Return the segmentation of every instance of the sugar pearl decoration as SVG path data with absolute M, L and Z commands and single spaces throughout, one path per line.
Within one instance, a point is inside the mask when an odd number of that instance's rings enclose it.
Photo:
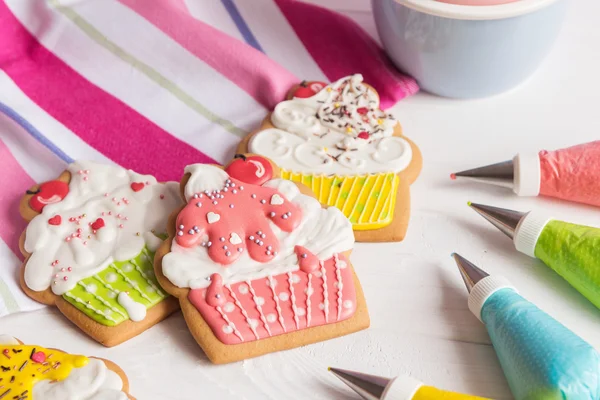
M 264 200 L 263 198 L 260 202 L 262 203 L 260 204 L 265 204 L 266 202 L 265 198 Z
M 252 198 L 256 198 L 256 194 L 252 194 L 251 196 Z
M 219 241 L 220 240 L 222 242 L 226 241 L 225 240 L 225 238 L 224 237 L 220 237 Z
M 270 217 L 275 217 L 276 215 L 276 213 L 274 212 L 270 212 Z

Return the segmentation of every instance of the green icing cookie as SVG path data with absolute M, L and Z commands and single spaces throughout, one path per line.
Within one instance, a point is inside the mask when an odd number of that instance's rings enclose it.
M 153 264 L 154 253 L 144 248 L 140 254 L 128 261 L 111 263 L 106 269 L 91 277 L 79 281 L 76 287 L 63 295 L 63 298 L 85 314 L 100 324 L 108 326 L 115 326 L 129 319 L 127 312 L 117 301 L 118 294 L 122 291 L 128 292 L 131 299 L 143 305 L 148 309 L 160 302 L 167 296 L 159 286 L 154 275 Z

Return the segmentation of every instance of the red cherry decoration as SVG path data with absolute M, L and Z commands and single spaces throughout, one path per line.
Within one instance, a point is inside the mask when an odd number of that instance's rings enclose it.
M 370 136 L 368 132 L 364 131 L 363 131 L 359 133 L 357 137 L 361 139 L 368 140 Z
M 316 81 L 312 81 L 308 82 L 303 80 L 299 86 L 293 93 L 292 97 L 301 98 L 306 98 L 311 97 L 323 89 L 327 84 L 323 82 Z
M 60 215 L 55 215 L 55 216 L 49 219 L 48 222 L 51 225 L 57 226 L 61 224 L 62 220 L 62 219 Z
M 235 160 L 227 166 L 225 170 L 230 177 L 234 178 L 246 183 L 257 185 L 262 185 L 273 177 L 273 171 L 271 163 L 266 158 L 258 156 L 251 156 L 249 157 L 239 154 L 235 156 Z
M 368 108 L 366 107 L 361 107 L 356 110 L 358 114 L 362 115 L 366 115 L 368 112 Z
M 141 190 L 145 187 L 145 184 L 142 182 L 134 182 L 130 184 L 131 188 L 134 192 L 137 192 Z
M 37 352 L 35 352 L 35 353 L 31 355 L 31 360 L 36 363 L 40 363 L 40 364 L 45 362 L 47 357 L 45 353 L 41 351 Z
M 105 226 L 105 223 L 103 219 L 101 218 L 97 218 L 91 225 L 92 229 L 94 230 L 98 230 Z
M 67 183 L 57 180 L 50 181 L 40 184 L 38 190 L 34 191 L 27 191 L 27 194 L 34 195 L 29 199 L 29 204 L 32 209 L 39 213 L 41 213 L 44 207 L 48 204 L 58 203 L 65 198 L 69 191 L 69 187 Z

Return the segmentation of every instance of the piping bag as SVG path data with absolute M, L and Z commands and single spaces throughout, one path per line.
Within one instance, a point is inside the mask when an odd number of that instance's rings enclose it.
M 504 187 L 511 189 L 520 196 L 535 196 L 542 195 L 595 206 L 600 206 L 600 140 L 568 148 L 554 151 L 543 150 L 538 153 L 526 154 L 518 154 L 512 160 L 451 174 L 451 179 L 464 179 L 486 183 Z
M 510 388 L 516 400 L 600 400 L 600 354 L 588 343 L 523 297 L 519 295 L 515 287 L 505 278 L 488 274 L 457 254 L 453 255 L 469 293 L 468 306 L 472 313 L 485 324 Z
M 600 307 L 600 228 L 578 225 L 553 219 L 535 211 L 526 213 L 478 204 L 468 203 L 470 207 L 512 239 L 517 250 L 534 258 L 538 258 L 562 277 L 599 309 Z
M 483 398 L 441 390 L 430 386 L 426 386 L 421 382 L 413 378 L 406 376 L 401 376 L 394 378 L 388 378 L 335 368 L 328 368 L 332 373 L 351 388 L 365 400 L 487 400 Z

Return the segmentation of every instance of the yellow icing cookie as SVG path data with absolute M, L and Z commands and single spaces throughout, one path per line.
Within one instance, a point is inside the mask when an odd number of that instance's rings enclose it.
M 56 350 L 36 346 L 24 345 L 0 345 L 0 399 L 9 398 L 23 400 L 31 398 L 32 389 L 35 384 L 42 380 L 60 381 L 68 377 L 73 368 L 80 368 L 86 365 L 89 361 L 88 357 L 77 355 L 73 355 Z

